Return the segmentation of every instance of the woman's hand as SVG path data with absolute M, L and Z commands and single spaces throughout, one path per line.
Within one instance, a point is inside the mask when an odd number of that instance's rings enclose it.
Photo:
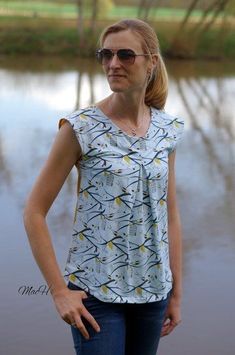
M 87 298 L 87 294 L 83 291 L 71 290 L 67 288 L 54 292 L 52 296 L 57 310 L 61 317 L 64 321 L 71 325 L 75 325 L 86 339 L 88 340 L 89 336 L 88 332 L 83 323 L 81 317 L 82 316 L 91 324 L 95 331 L 99 332 L 100 328 L 98 324 L 92 315 L 88 312 L 83 303 L 82 300 Z
M 171 295 L 170 298 L 166 312 L 165 317 L 165 318 L 161 333 L 161 337 L 165 336 L 171 333 L 176 326 L 181 322 L 181 307 L 179 298 L 178 298 L 173 295 Z

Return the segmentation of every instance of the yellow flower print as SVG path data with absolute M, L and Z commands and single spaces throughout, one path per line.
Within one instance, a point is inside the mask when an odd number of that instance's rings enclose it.
M 112 251 L 113 247 L 113 244 L 110 240 L 107 244 L 107 245 Z
M 81 233 L 79 233 L 79 236 L 80 240 L 84 240 L 84 235 Z
M 135 289 L 135 290 L 138 295 L 142 295 L 142 288 L 138 287 Z
M 116 196 L 115 201 L 118 205 L 121 205 L 121 201 L 122 202 L 120 198 L 118 196 L 117 198 Z
M 154 161 L 156 164 L 161 164 L 161 160 L 157 158 L 155 158 Z
M 87 120 L 87 116 L 83 114 L 80 114 L 80 118 L 86 120 Z
M 129 164 L 131 163 L 131 160 L 128 155 L 127 155 L 123 157 L 123 161 Z
M 85 191 L 83 193 L 86 198 L 88 197 L 88 193 L 89 192 Z
M 108 289 L 106 285 L 102 285 L 101 287 L 102 291 L 106 294 L 108 293 Z
M 143 252 L 146 252 L 147 249 L 146 248 L 143 244 L 139 249 Z
M 179 128 L 179 125 L 177 121 L 174 121 L 174 125 L 178 128 Z
M 69 276 L 69 280 L 72 282 L 75 282 L 76 280 L 76 278 L 74 274 L 72 274 Z

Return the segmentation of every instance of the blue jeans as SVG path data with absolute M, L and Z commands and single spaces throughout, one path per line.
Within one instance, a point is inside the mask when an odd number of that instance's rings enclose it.
M 166 300 L 161 301 L 141 304 L 136 304 L 124 303 L 126 304 L 102 302 L 87 292 L 88 298 L 83 300 L 83 304 L 96 320 L 100 327 L 101 331 L 97 333 L 85 318 L 82 319 L 90 337 L 89 341 L 85 339 L 78 329 L 71 326 L 72 333 L 76 355 L 156 355 L 165 313 L 171 292 L 169 292 Z M 82 290 L 78 287 L 69 281 L 68 288 L 74 290 Z

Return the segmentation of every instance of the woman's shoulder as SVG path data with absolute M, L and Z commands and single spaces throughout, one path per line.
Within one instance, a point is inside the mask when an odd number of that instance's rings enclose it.
M 174 115 L 168 113 L 164 110 L 160 110 L 156 108 L 153 108 L 153 111 L 155 119 L 155 123 L 157 127 L 161 128 L 161 129 L 169 142 L 171 143 L 170 151 L 173 151 L 176 147 L 181 139 L 184 131 L 184 120 L 182 117 Z
M 167 127 L 167 126 L 172 127 L 180 128 L 181 126 L 183 129 L 184 124 L 184 120 L 181 116 L 177 115 L 170 114 L 163 109 L 159 109 L 154 107 L 152 107 L 152 112 L 153 110 L 154 115 L 157 119 L 160 122 Z
M 94 112 L 95 106 L 91 105 L 84 108 L 80 108 L 74 111 L 73 111 L 65 116 L 66 119 L 73 120 L 85 119 L 91 115 Z

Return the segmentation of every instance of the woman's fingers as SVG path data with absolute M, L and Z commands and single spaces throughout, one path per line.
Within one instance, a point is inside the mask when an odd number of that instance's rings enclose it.
M 85 319 L 86 317 L 86 319 L 91 325 L 95 330 L 96 332 L 100 332 L 100 328 L 94 317 L 89 313 L 85 307 L 84 306 L 84 310 L 82 314 Z
M 65 289 L 54 296 L 54 301 L 57 309 L 62 319 L 67 323 L 77 328 L 86 339 L 89 339 L 89 334 L 82 320 L 82 316 L 88 321 L 95 330 L 95 331 L 99 332 L 100 328 L 98 324 L 92 315 L 88 311 L 84 305 L 82 300 L 87 298 L 87 294 L 83 291 L 77 291 Z
M 172 332 L 175 326 L 174 325 L 171 321 L 163 325 L 161 335 L 161 337 L 165 336 L 171 333 L 171 330 Z
M 176 321 L 168 319 L 166 319 L 163 325 L 161 333 L 161 337 L 165 336 L 171 333 L 178 324 L 180 324 L 181 321 Z
M 80 316 L 77 316 L 75 320 L 74 318 L 73 324 L 72 322 L 71 325 L 78 329 L 85 338 L 86 339 L 88 340 L 89 338 L 89 334 L 85 326 L 82 321 Z
M 170 334 L 177 325 L 180 324 L 181 320 L 181 311 L 180 302 L 178 298 L 173 296 L 171 296 L 168 304 L 162 329 L 161 333 L 161 337 Z
M 81 316 L 83 317 L 89 322 L 96 332 L 100 332 L 100 328 L 98 324 L 94 318 L 87 310 L 84 306 L 83 309 L 81 313 L 74 317 L 74 320 L 72 324 L 71 325 L 76 327 L 87 340 L 89 339 L 89 334 L 82 320 Z

